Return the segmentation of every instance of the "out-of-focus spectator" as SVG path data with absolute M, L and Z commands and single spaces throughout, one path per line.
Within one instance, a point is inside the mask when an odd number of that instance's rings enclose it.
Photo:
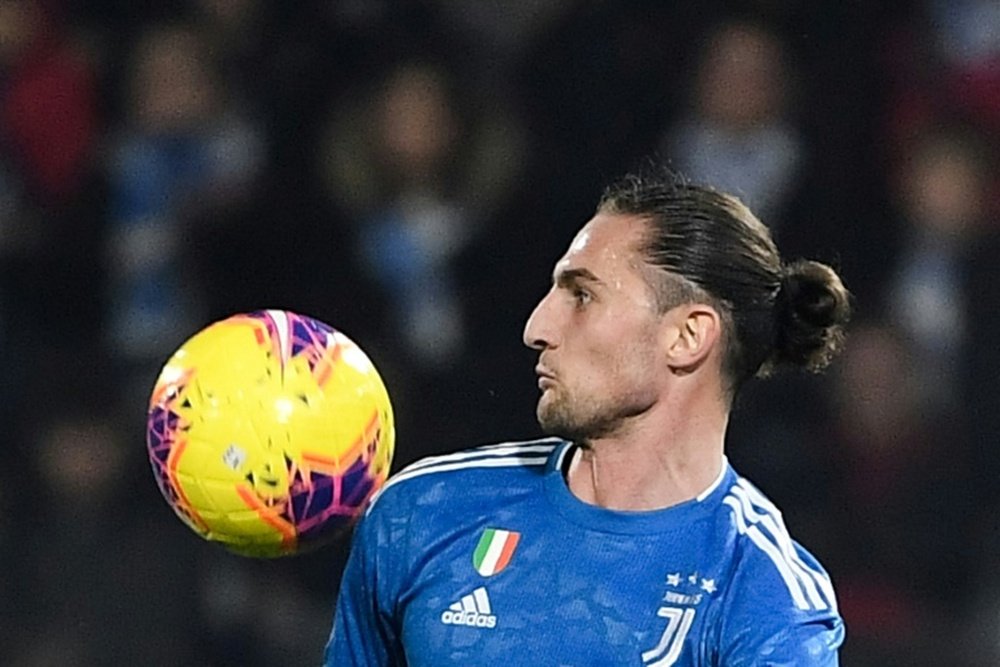
M 798 176 L 805 150 L 798 132 L 787 115 L 791 73 L 781 40 L 762 26 L 743 22 L 723 24 L 712 34 L 703 47 L 703 57 L 693 85 L 691 109 L 683 120 L 670 130 L 664 142 L 663 152 L 681 172 L 695 180 L 711 183 L 723 190 L 736 193 L 771 226 L 776 234 L 781 235 L 780 216 Z
M 958 629 L 962 609 L 972 593 L 968 547 L 972 498 L 968 491 L 970 475 L 965 425 L 952 413 L 932 413 L 924 408 L 920 370 L 906 344 L 891 326 L 877 324 L 854 327 L 843 358 L 835 369 L 831 408 L 834 419 L 822 441 L 821 457 L 830 476 L 822 518 L 824 542 L 821 549 L 834 576 L 844 618 L 849 619 L 851 639 L 844 647 L 844 663 L 854 665 L 947 665 L 953 655 L 950 638 Z
M 968 303 L 976 296 L 968 292 L 966 264 L 972 249 L 981 235 L 987 212 L 986 195 L 988 170 L 977 140 L 952 131 L 938 130 L 914 141 L 911 149 L 901 159 L 897 187 L 901 225 L 900 250 L 886 300 L 906 342 L 911 347 L 924 403 L 930 410 L 959 401 L 962 372 L 961 362 L 968 339 Z
M 99 276 L 92 258 L 96 245 L 96 218 L 89 204 L 94 184 L 94 152 L 99 130 L 97 79 L 86 50 L 81 47 L 72 29 L 62 23 L 49 4 L 34 0 L 5 0 L 0 3 L 0 343 L 5 370 L 0 382 L 0 416 L 6 423 L 23 397 L 19 385 L 30 380 L 28 368 L 37 345 L 50 344 L 63 338 L 43 324 L 57 312 L 60 325 L 72 330 L 77 342 L 94 334 L 93 320 Z
M 96 79 L 87 55 L 80 46 L 72 41 L 53 16 L 46 11 L 45 4 L 37 0 L 4 0 L 0 5 L 0 61 L 5 81 L 0 103 L 4 152 L 21 177 L 32 199 L 49 207 L 68 202 L 86 184 L 98 127 Z
M 204 286 L 199 284 L 195 250 L 191 241 L 199 225 L 222 216 L 228 208 L 240 205 L 248 196 L 262 159 L 262 138 L 257 128 L 232 103 L 225 82 L 219 79 L 204 38 L 194 26 L 180 24 L 155 26 L 140 36 L 130 56 L 126 119 L 114 141 L 109 169 L 110 192 L 107 252 L 109 271 L 109 309 L 106 320 L 111 352 L 135 375 L 130 378 L 145 388 L 152 385 L 152 371 L 179 342 L 205 323 Z
M 938 85 L 941 92 L 955 107 L 962 118 L 976 128 L 995 154 L 1000 148 L 1000 4 L 992 0 L 926 0 L 933 33 L 933 41 L 944 63 L 945 75 Z M 988 205 L 994 217 L 1000 216 L 1000 176 L 993 172 L 989 177 Z
M 393 68 L 359 104 L 336 110 L 328 126 L 320 165 L 335 204 L 351 213 L 354 223 L 354 251 L 361 266 L 379 287 L 387 304 L 393 333 L 417 369 L 432 373 L 458 363 L 467 344 L 466 321 L 456 268 L 463 252 L 482 230 L 499 200 L 506 193 L 521 164 L 521 139 L 510 119 L 456 96 L 452 74 L 429 61 L 404 61 Z
M 889 30 L 883 53 L 888 85 L 887 116 L 883 142 L 893 157 L 907 150 L 911 138 L 945 124 L 963 123 L 975 129 L 994 152 L 1000 140 L 1000 6 L 992 0 L 922 0 L 917 7 Z M 989 205 L 994 213 L 1000 213 L 1000 177 L 994 174 L 989 177 Z
M 981 128 L 992 133 L 995 138 L 1000 136 L 1000 4 L 992 0 L 926 0 L 929 23 L 933 32 L 932 45 L 940 55 L 947 78 L 941 91 L 952 96 L 956 104 Z
M 964 626 L 956 635 L 962 649 L 935 664 L 995 665 L 998 658 L 997 554 L 1000 543 L 996 518 L 1000 502 L 1000 459 L 996 445 L 1000 424 L 1000 402 L 997 398 L 996 379 L 1000 373 L 1000 322 L 996 304 L 1000 302 L 997 262 L 1000 251 L 1000 180 L 995 169 L 1000 127 L 999 97 L 1000 10 L 995 2 L 926 0 L 890 36 L 885 53 L 891 93 L 883 142 L 905 176 L 908 205 L 901 207 L 906 222 L 903 239 L 895 247 L 902 255 L 892 288 L 910 297 L 900 332 L 923 353 L 914 360 L 914 370 L 923 377 L 932 397 L 950 402 L 968 436 L 967 449 L 971 473 L 960 500 L 968 507 L 966 521 L 971 527 L 972 541 L 950 546 L 975 584 L 958 616 Z M 942 511 L 955 507 L 955 501 L 940 499 Z M 958 136 L 948 129 L 958 124 L 966 130 Z
M 190 551 L 164 525 L 165 513 L 158 513 L 155 485 L 133 484 L 143 459 L 141 446 L 130 447 L 123 437 L 128 433 L 113 416 L 112 402 L 100 400 L 110 392 L 91 386 L 88 392 L 63 397 L 50 390 L 43 394 L 47 400 L 32 402 L 38 418 L 23 448 L 27 461 L 19 488 L 26 496 L 16 523 L 18 539 L 12 567 L 7 572 L 20 630 L 0 638 L 0 651 L 7 666 L 30 667 L 58 664 L 92 667 L 111 664 L 198 665 L 196 642 L 200 640 L 196 596 Z M 86 387 L 85 363 L 63 368 L 80 374 L 75 379 L 65 378 L 65 387 Z
M 348 331 L 376 352 L 396 401 L 400 431 L 409 433 L 413 447 L 402 454 L 405 462 L 441 442 L 455 442 L 475 427 L 451 418 L 473 396 L 465 379 L 489 342 L 475 340 L 473 313 L 482 292 L 471 288 L 497 265 L 477 262 L 482 246 L 492 238 L 499 206 L 506 204 L 523 166 L 523 138 L 516 115 L 504 104 L 473 85 L 461 87 L 461 72 L 425 55 L 394 62 L 372 85 L 341 93 L 325 125 L 316 162 L 333 220 L 341 219 L 342 247 L 330 247 L 351 263 L 350 282 L 332 285 L 331 301 L 350 304 L 348 310 L 365 312 Z

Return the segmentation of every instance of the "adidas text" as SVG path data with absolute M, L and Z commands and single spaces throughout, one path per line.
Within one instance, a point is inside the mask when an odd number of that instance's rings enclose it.
M 441 616 L 441 621 L 446 624 L 484 628 L 495 628 L 497 619 L 495 615 L 480 614 L 474 611 L 457 611 L 445 610 Z

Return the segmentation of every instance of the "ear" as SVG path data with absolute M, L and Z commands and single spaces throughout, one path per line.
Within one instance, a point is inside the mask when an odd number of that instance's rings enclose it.
M 719 344 L 721 337 L 721 319 L 717 311 L 709 305 L 695 303 L 677 306 L 667 314 L 664 342 L 668 365 L 677 372 L 691 372 L 697 369 L 710 355 Z

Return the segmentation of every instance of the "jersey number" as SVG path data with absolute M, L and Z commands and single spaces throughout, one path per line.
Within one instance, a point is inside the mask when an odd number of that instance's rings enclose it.
M 658 643 L 653 649 L 643 652 L 642 656 L 643 664 L 647 667 L 670 667 L 675 663 L 681 652 L 684 641 L 692 625 L 695 614 L 695 608 L 684 609 L 672 607 L 661 607 L 656 614 L 660 617 L 668 619 L 668 623 Z

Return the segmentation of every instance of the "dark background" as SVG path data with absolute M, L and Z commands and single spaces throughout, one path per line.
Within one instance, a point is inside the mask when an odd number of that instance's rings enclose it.
M 738 399 L 730 431 L 729 459 L 782 507 L 791 533 L 819 557 L 832 574 L 848 629 L 844 665 L 992 665 L 1000 663 L 999 457 L 996 452 L 1000 272 L 995 267 L 1000 201 L 996 165 L 1000 120 L 1000 5 L 990 0 L 817 1 L 350 0 L 332 1 L 197 0 L 164 2 L 0 0 L 0 457 L 0 663 L 7 665 L 294 665 L 320 662 L 347 542 L 280 562 L 243 560 L 196 538 L 159 498 L 144 449 L 145 403 L 159 367 L 184 339 L 216 318 L 265 307 L 292 309 L 328 322 L 356 340 L 378 364 L 397 408 L 397 469 L 425 454 L 535 435 L 533 354 L 519 343 L 523 322 L 547 288 L 552 265 L 593 209 L 603 183 L 652 156 L 743 197 L 770 226 L 787 259 L 807 255 L 838 267 L 857 305 L 846 354 L 822 377 L 788 374 L 750 385 Z

